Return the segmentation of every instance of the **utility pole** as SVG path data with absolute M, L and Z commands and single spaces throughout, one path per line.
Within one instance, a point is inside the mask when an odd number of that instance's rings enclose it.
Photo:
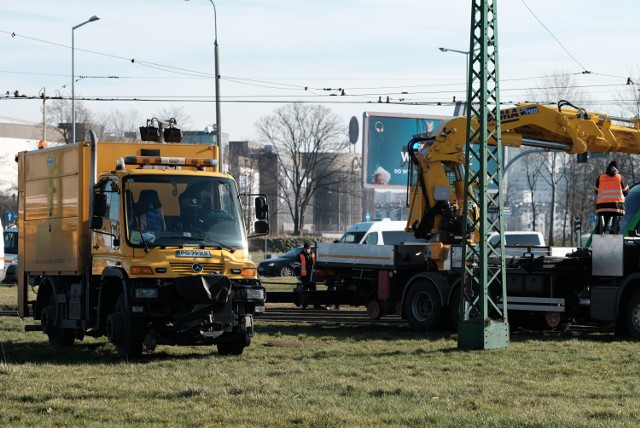
M 504 259 L 504 224 L 503 215 L 504 207 L 502 183 L 502 156 L 498 60 L 497 0 L 472 0 L 470 47 L 471 62 L 468 71 L 466 154 L 465 191 L 464 211 L 466 218 L 464 225 L 464 237 L 478 237 L 478 243 L 471 239 L 464 239 L 462 259 L 464 266 L 462 275 L 461 318 L 459 324 L 458 349 L 492 349 L 509 347 L 509 329 L 507 313 L 506 274 Z M 488 234 L 494 230 L 500 233 L 500 243 L 495 248 L 488 243 Z M 497 209 L 498 215 L 493 218 L 489 215 L 489 208 Z M 478 171 L 471 171 L 470 165 L 479 165 Z M 472 128 L 473 119 L 477 120 L 477 129 Z M 494 264 L 489 265 L 490 256 Z
M 41 96 L 43 101 L 42 110 L 43 115 L 42 122 L 43 126 L 42 139 L 45 143 L 46 141 L 46 90 L 43 86 Z

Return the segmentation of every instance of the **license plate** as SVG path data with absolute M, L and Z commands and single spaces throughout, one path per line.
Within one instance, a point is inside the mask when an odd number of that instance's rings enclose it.
M 202 250 L 180 250 L 176 251 L 176 256 L 179 257 L 186 257 L 193 258 L 202 257 L 209 258 L 211 257 L 211 253 L 210 251 Z

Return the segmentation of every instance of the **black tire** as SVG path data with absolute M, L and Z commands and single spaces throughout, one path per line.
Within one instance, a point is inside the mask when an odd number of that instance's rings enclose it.
M 114 312 L 108 316 L 107 327 L 107 334 L 110 341 L 116 346 L 119 357 L 127 359 L 138 358 L 142 355 L 143 344 L 146 334 L 146 327 L 144 321 L 131 316 L 126 309 L 124 294 L 121 293 L 114 308 Z
M 234 356 L 241 355 L 243 352 L 245 347 L 250 345 L 251 337 L 247 335 L 241 335 L 237 340 L 221 342 L 217 344 L 218 353 L 223 356 L 234 355 Z
M 640 340 L 640 289 L 636 289 L 636 290 L 632 292 L 631 296 L 627 305 L 625 316 L 627 328 L 628 332 L 632 339 L 636 340 Z
M 52 292 L 47 306 L 41 311 L 41 324 L 43 332 L 48 335 L 49 342 L 52 347 L 65 346 L 73 346 L 75 337 L 73 330 L 59 327 L 55 325 L 57 307 L 55 303 L 55 294 Z
M 413 329 L 420 331 L 430 331 L 434 329 L 440 321 L 441 311 L 442 311 L 440 295 L 434 285 L 430 281 L 421 280 L 411 285 L 405 296 L 403 304 L 403 309 L 405 317 Z
M 287 265 L 288 266 L 283 266 L 280 270 L 280 276 L 285 277 L 290 277 L 294 276 L 294 271 L 292 267 Z

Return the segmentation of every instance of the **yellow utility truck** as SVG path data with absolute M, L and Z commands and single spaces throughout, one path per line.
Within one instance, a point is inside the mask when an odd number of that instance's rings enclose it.
M 249 258 L 247 238 L 241 207 L 241 196 L 232 177 L 218 171 L 218 147 L 209 145 L 173 143 L 126 142 L 97 142 L 94 134 L 90 133 L 90 141 L 19 153 L 16 159 L 19 167 L 19 245 L 18 300 L 20 317 L 32 315 L 53 346 L 68 346 L 86 336 L 106 336 L 123 358 L 138 357 L 144 349 L 153 350 L 156 344 L 185 345 L 216 345 L 221 355 L 238 355 L 250 344 L 253 333 L 253 315 L 264 311 L 265 291 L 257 277 L 256 266 Z M 268 233 L 268 209 L 265 196 L 256 196 L 255 203 L 256 220 L 251 226 L 252 237 Z M 29 300 L 28 288 L 36 291 L 36 300 Z

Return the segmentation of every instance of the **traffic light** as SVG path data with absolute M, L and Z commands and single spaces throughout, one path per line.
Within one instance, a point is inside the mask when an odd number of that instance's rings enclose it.
M 577 231 L 581 231 L 581 219 L 578 217 L 577 216 L 574 220 L 574 231 L 579 232 Z

